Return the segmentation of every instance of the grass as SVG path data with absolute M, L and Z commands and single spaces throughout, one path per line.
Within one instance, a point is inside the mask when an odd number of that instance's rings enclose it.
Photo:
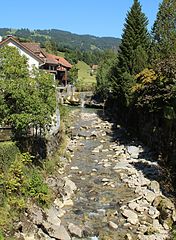
M 82 61 L 78 61 L 77 65 L 76 66 L 78 69 L 78 81 L 77 86 L 78 90 L 93 90 L 94 87 L 96 83 L 96 77 L 95 75 L 91 76 L 90 73 L 90 66 L 86 64 L 86 63 Z
M 57 51 L 57 56 L 64 57 L 65 57 L 65 53 L 63 52 Z

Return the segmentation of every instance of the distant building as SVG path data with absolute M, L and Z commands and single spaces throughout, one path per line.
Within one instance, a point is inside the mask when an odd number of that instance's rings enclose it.
M 45 70 L 53 74 L 55 79 L 58 80 L 59 84 L 66 86 L 68 82 L 68 73 L 72 66 L 67 60 L 62 57 L 46 53 L 42 48 L 41 48 L 39 43 L 29 42 L 19 42 L 16 38 L 12 36 L 8 36 L 8 37 L 1 41 L 0 42 L 0 47 L 2 47 L 6 45 L 10 46 L 15 47 L 19 50 L 19 53 L 27 58 L 28 62 L 29 70 L 32 70 L 33 68 L 34 67 Z

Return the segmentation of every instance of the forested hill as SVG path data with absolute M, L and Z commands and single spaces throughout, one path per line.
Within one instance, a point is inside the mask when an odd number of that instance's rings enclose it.
M 0 28 L 0 35 L 2 36 L 6 36 L 11 34 L 16 36 L 19 37 L 25 38 L 30 40 L 42 43 L 46 42 L 46 40 L 50 40 L 56 42 L 58 46 L 62 48 L 66 48 L 82 50 L 93 50 L 100 49 L 98 50 L 114 49 L 114 50 L 118 49 L 119 43 L 120 43 L 120 39 L 119 38 L 109 37 L 98 37 L 90 35 L 80 35 L 71 33 L 71 32 L 54 29 L 48 30 L 34 30 L 32 31 L 28 29 L 16 29 L 4 28 Z

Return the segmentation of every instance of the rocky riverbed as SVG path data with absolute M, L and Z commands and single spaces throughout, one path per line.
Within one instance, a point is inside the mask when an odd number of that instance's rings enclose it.
M 31 240 L 45 239 L 49 240 L 53 239 L 66 240 L 86 239 L 95 240 L 121 240 L 125 239 L 130 240 L 134 239 L 151 240 L 159 240 L 170 239 L 170 230 L 174 221 L 176 221 L 175 206 L 168 197 L 163 193 L 162 188 L 159 183 L 159 179 L 162 178 L 160 168 L 157 162 L 152 159 L 152 154 L 149 149 L 143 146 L 137 141 L 129 140 L 124 129 L 108 121 L 104 120 L 97 112 L 88 110 L 83 110 L 76 116 L 77 120 L 75 125 L 71 128 L 72 132 L 72 137 L 68 146 L 67 150 L 71 158 L 69 162 L 62 158 L 64 165 L 58 172 L 58 176 L 52 176 L 48 177 L 47 181 L 49 185 L 55 192 L 57 197 L 50 208 L 45 211 L 36 206 L 30 207 L 24 217 L 24 221 L 19 224 L 19 232 L 15 235 L 20 239 Z

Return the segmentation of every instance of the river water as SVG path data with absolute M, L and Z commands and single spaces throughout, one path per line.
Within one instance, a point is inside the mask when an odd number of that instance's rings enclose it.
M 105 120 L 102 111 L 90 109 L 82 109 L 80 113 L 77 116 L 76 122 L 72 130 L 72 143 L 70 148 L 72 157 L 71 164 L 66 168 L 66 173 L 79 189 L 73 199 L 74 205 L 67 208 L 67 212 L 62 219 L 62 222 L 66 224 L 71 222 L 84 229 L 82 239 L 124 239 L 128 232 L 135 237 L 136 227 L 130 228 L 126 221 L 122 216 L 120 210 L 120 206 L 135 198 L 134 191 L 121 181 L 118 173 L 113 170 L 115 164 L 119 161 L 115 151 L 118 144 L 118 140 L 123 141 L 124 134 L 121 129 L 117 130 L 113 130 L 113 124 Z M 111 226 L 110 222 L 116 223 L 114 227 Z M 116 230 L 116 224 L 118 227 Z

